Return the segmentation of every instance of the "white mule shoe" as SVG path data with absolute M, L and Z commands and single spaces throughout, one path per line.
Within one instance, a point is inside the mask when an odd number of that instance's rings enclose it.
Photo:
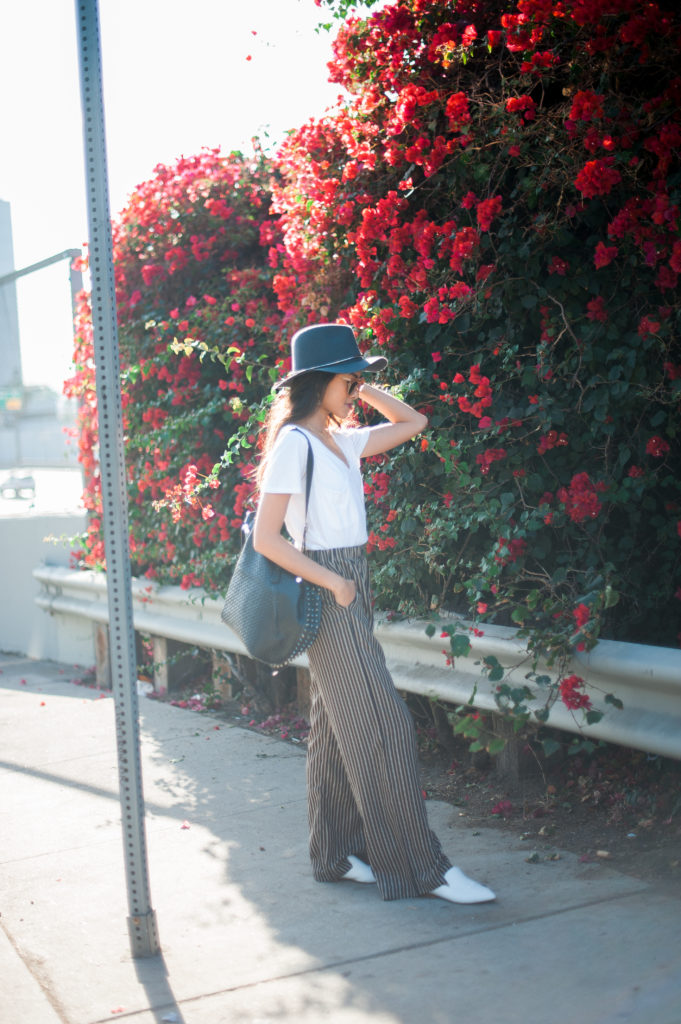
M 370 866 L 358 858 L 353 855 L 346 856 L 352 867 L 342 876 L 343 880 L 348 880 L 366 884 L 375 883 L 376 879 Z
M 445 883 L 432 891 L 431 895 L 459 904 L 471 904 L 488 902 L 496 899 L 495 893 L 485 886 L 469 878 L 457 867 L 451 867 L 445 874 Z

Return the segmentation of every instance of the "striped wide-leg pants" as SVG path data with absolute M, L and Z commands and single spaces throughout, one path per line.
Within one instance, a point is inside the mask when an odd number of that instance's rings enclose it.
M 330 591 L 322 589 L 322 613 L 319 634 L 308 652 L 311 675 L 311 701 L 307 767 L 310 850 L 314 876 L 319 881 L 338 881 L 350 869 L 349 853 L 371 864 L 381 895 L 386 901 L 428 893 L 443 883 L 445 871 L 451 866 L 429 826 L 419 780 L 415 732 L 410 713 L 395 688 L 380 645 L 374 636 L 370 585 L 365 549 L 360 547 L 305 552 L 311 558 L 357 584 L 357 596 L 347 609 L 338 605 Z

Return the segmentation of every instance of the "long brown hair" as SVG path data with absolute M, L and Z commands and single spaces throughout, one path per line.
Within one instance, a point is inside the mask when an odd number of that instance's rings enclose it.
M 297 423 L 312 415 L 321 403 L 326 389 L 333 378 L 333 374 L 321 371 L 310 371 L 292 379 L 289 385 L 281 389 L 269 409 L 264 424 L 264 436 L 261 451 L 261 456 L 255 478 L 258 488 L 261 486 L 266 464 L 280 430 L 289 423 Z

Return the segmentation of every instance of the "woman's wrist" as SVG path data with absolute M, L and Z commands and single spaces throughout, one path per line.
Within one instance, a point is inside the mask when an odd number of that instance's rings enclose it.
M 365 381 L 357 388 L 357 394 L 365 398 L 370 398 L 372 394 L 377 395 L 384 395 L 383 391 L 375 385 Z
M 325 579 L 322 585 L 327 589 L 334 593 L 344 580 L 340 575 L 332 570 L 327 570 Z

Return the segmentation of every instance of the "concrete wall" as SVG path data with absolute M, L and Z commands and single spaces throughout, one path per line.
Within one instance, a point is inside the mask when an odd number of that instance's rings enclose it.
M 69 566 L 70 548 L 62 542 L 52 543 L 45 538 L 71 537 L 85 529 L 85 514 L 49 514 L 0 518 L 0 551 L 2 564 L 0 594 L 0 650 L 7 652 L 89 666 L 95 663 L 92 623 L 82 619 L 69 624 L 70 629 L 61 628 L 59 617 L 47 614 L 36 605 L 35 599 L 40 591 L 40 585 L 32 576 L 33 571 L 38 565 Z

